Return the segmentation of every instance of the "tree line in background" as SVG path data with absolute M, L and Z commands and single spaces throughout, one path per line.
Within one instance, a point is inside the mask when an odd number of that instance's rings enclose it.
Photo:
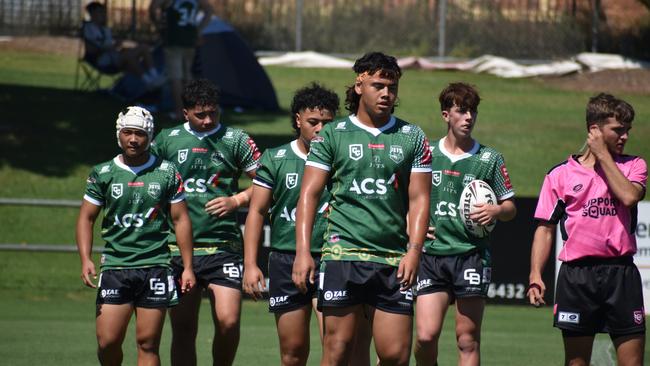
M 300 35 L 302 49 L 328 53 L 357 54 L 373 49 L 400 55 L 432 56 L 438 54 L 440 15 L 440 1 L 444 1 L 445 37 L 445 56 L 464 58 L 487 54 L 524 59 L 544 59 L 564 57 L 595 48 L 599 52 L 617 53 L 650 60 L 650 0 L 353 0 L 211 0 L 217 15 L 234 26 L 254 50 L 292 51 L 296 48 L 297 14 L 301 14 L 302 23 Z M 83 11 L 79 11 L 87 1 L 77 0 L 0 0 L 0 34 L 74 34 L 83 16 Z M 116 34 L 143 40 L 151 40 L 155 37 L 147 15 L 148 0 L 136 1 L 136 9 L 131 9 L 132 0 L 108 0 L 111 24 Z

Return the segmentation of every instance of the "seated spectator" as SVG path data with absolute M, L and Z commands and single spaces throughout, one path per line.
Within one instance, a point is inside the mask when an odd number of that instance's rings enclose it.
M 91 20 L 84 24 L 82 31 L 85 48 L 84 59 L 102 73 L 108 73 L 127 72 L 141 77 L 144 83 L 151 89 L 159 87 L 165 82 L 165 77 L 159 73 L 154 66 L 153 61 L 149 47 L 142 45 L 135 45 L 128 47 L 121 42 L 113 39 L 111 31 L 107 26 L 107 15 L 106 8 L 101 2 L 90 2 L 85 8 Z

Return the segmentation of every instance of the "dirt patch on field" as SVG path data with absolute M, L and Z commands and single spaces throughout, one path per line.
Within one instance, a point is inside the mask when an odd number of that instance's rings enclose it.
M 542 82 L 548 84 L 564 89 L 582 91 L 601 92 L 620 93 L 643 94 L 650 94 L 650 70 L 646 69 L 638 69 L 634 70 L 610 70 L 598 72 L 590 72 L 580 73 L 559 77 L 542 78 Z
M 0 51 L 5 50 L 28 51 L 72 56 L 76 56 L 79 50 L 80 42 L 78 38 L 72 37 L 39 36 L 33 37 L 4 37 L 0 38 Z

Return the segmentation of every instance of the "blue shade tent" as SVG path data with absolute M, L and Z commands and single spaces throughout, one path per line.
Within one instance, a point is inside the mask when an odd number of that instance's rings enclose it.
M 234 28 L 217 17 L 213 17 L 212 21 L 205 29 L 203 33 L 203 43 L 197 50 L 194 70 L 196 75 L 213 81 L 220 89 L 222 93 L 221 104 L 226 107 L 238 107 L 278 111 L 279 107 L 273 86 L 265 71 L 258 62 L 253 52 Z

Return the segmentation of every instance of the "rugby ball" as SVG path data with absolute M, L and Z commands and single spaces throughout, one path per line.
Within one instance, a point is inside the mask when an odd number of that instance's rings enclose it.
M 467 231 L 474 236 L 481 238 L 488 236 L 495 226 L 496 225 L 496 221 L 484 226 L 479 224 L 470 218 L 470 214 L 476 209 L 473 205 L 480 203 L 497 204 L 496 196 L 489 184 L 481 180 L 473 180 L 465 186 L 461 194 L 459 204 L 458 206 L 462 221 Z

